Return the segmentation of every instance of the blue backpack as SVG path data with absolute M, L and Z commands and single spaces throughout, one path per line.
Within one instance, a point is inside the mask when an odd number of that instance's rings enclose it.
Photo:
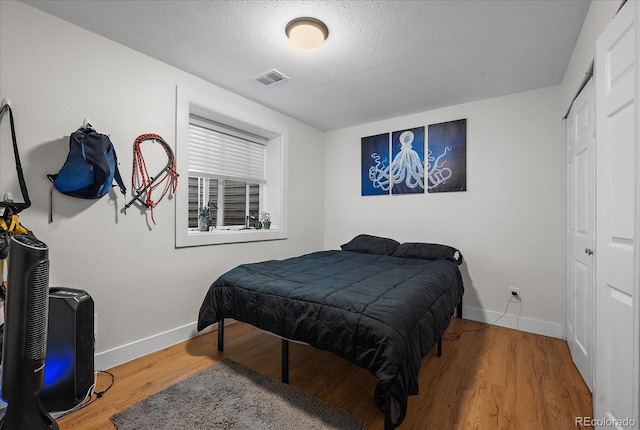
M 91 199 L 97 199 L 107 194 L 113 185 L 114 178 L 122 193 L 126 194 L 126 188 L 122 180 L 118 167 L 116 152 L 108 136 L 96 132 L 89 124 L 71 134 L 69 142 L 69 153 L 63 166 L 57 174 L 46 176 L 53 182 L 53 186 L 61 193 L 78 198 Z

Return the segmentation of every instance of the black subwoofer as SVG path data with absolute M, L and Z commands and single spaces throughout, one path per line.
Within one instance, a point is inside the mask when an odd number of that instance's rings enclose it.
M 94 301 L 86 291 L 67 288 L 51 288 L 49 292 L 49 310 L 47 355 L 45 360 L 44 383 L 40 396 L 43 403 L 48 411 L 66 411 L 78 405 L 86 396 L 94 383 Z

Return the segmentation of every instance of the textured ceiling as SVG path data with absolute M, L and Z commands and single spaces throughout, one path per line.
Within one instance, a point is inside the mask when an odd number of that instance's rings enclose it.
M 590 3 L 582 0 L 384 1 L 176 1 L 24 0 L 30 5 L 179 68 L 215 84 L 323 130 L 329 130 L 559 84 L 562 80 Z M 331 34 L 325 44 L 315 51 L 299 51 L 290 44 L 283 32 L 287 22 L 299 16 L 311 16 L 326 22 Z M 291 78 L 286 82 L 263 87 L 253 77 L 274 68 Z

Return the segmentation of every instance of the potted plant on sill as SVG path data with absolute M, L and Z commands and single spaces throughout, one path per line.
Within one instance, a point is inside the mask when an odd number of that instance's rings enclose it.
M 271 222 L 270 215 L 268 212 L 261 212 L 260 216 L 260 220 L 264 229 L 270 229 Z
M 199 208 L 198 225 L 198 230 L 202 232 L 210 230 L 211 217 L 210 206 L 209 206 Z

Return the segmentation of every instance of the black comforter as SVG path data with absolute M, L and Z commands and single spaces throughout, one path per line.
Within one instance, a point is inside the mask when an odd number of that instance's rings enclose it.
M 317 348 L 330 351 L 368 369 L 377 378 L 379 391 L 391 395 L 390 418 L 395 425 L 399 425 L 405 417 L 408 396 L 418 394 L 418 375 L 422 358 L 430 351 L 447 328 L 456 305 L 460 302 L 463 292 L 462 279 L 456 263 L 448 260 L 411 259 L 344 251 L 322 251 L 284 260 L 274 260 L 239 266 L 220 276 L 211 286 L 199 310 L 198 331 L 225 318 L 235 318 L 288 339 L 303 341 Z

